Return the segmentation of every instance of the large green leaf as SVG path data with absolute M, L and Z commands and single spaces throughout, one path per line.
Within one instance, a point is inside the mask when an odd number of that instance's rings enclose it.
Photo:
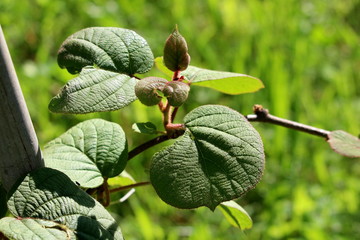
M 239 94 L 254 92 L 264 87 L 263 83 L 258 79 L 254 77 L 248 75 L 237 73 L 211 70 L 190 66 L 184 71 L 180 74 L 193 85 L 208 87 L 221 92 L 234 95 Z M 158 69 L 165 74 L 170 77 L 172 77 L 172 72 L 166 68 L 163 62 L 163 57 L 157 57 L 155 60 L 155 64 Z
M 95 188 L 102 184 L 104 177 L 113 177 L 121 173 L 124 169 L 126 165 L 128 155 L 126 138 L 124 132 L 121 127 L 117 124 L 100 119 L 91 119 L 83 122 L 73 127 L 59 137 L 46 144 L 43 152 L 46 166 L 62 171 L 70 177 L 74 182 L 78 182 L 82 187 L 89 188 Z
M 4 234 L 7 238 L 14 239 L 38 239 L 55 240 L 72 239 L 76 239 L 76 237 L 73 230 L 68 229 L 67 226 L 53 221 L 39 219 L 25 218 L 17 218 L 7 217 L 0 220 L 0 232 Z
M 228 201 L 220 204 L 219 207 L 220 210 L 226 218 L 230 224 L 234 226 L 243 230 L 246 229 L 250 229 L 252 226 L 252 220 L 248 214 L 240 205 L 233 201 Z
M 219 203 L 240 197 L 255 186 L 262 176 L 264 165 L 264 154 L 262 142 L 258 133 L 246 119 L 239 113 L 227 107 L 216 105 L 206 105 L 195 109 L 186 115 L 185 120 L 186 131 L 183 136 L 172 145 L 154 155 L 150 171 L 150 179 L 156 191 L 162 200 L 169 204 L 179 208 L 194 208 L 202 206 L 206 206 L 213 210 Z
M 137 99 L 134 89 L 137 80 L 127 75 L 112 72 L 99 69 L 92 69 L 84 69 L 79 76 L 71 80 L 64 86 L 59 94 L 52 99 L 49 105 L 49 109 L 53 112 L 66 113 L 82 113 L 97 112 L 117 110 L 126 106 Z
M 46 168 L 41 168 L 28 174 L 18 187 L 13 192 L 8 202 L 8 206 L 10 211 L 18 220 L 7 218 L 0 220 L 0 231 L 9 237 L 17 239 L 67 239 L 63 237 L 69 237 L 74 240 L 74 235 L 80 239 L 123 239 L 121 231 L 116 222 L 103 206 L 79 188 L 63 173 L 54 169 Z
M 254 77 L 248 75 L 237 73 L 218 71 L 209 70 L 196 67 L 190 65 L 186 70 L 181 73 L 186 79 L 190 81 L 192 85 L 207 87 L 211 88 L 224 93 L 233 95 L 254 92 L 264 87 L 263 83 L 258 79 Z
M 70 73 L 75 73 L 80 72 L 83 67 L 88 66 L 96 66 L 102 69 L 132 75 L 136 73 L 144 73 L 148 71 L 152 68 L 154 58 L 151 50 L 146 40 L 132 30 L 112 27 L 93 27 L 81 30 L 68 37 L 61 46 L 58 53 L 58 60 L 59 66 L 63 68 L 66 67 Z
M 344 131 L 338 130 L 331 132 L 328 137 L 328 141 L 332 149 L 336 152 L 342 155 L 349 157 L 353 157 L 355 158 L 360 157 L 360 139 Z

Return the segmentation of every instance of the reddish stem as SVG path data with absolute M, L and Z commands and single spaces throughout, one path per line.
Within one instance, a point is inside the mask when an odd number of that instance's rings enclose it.
M 173 121 L 174 121 L 176 115 L 178 110 L 178 107 L 175 107 L 171 115 L 172 122 Z
M 172 81 L 176 81 L 180 79 L 180 71 L 175 71 L 172 78 Z

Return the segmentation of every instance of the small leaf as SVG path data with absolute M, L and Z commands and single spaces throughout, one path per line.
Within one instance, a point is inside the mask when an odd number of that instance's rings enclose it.
M 115 187 L 116 186 L 123 186 L 130 185 L 136 183 L 136 182 L 132 176 L 127 172 L 124 170 L 121 174 L 115 177 L 108 179 L 108 182 L 109 186 Z
M 249 229 L 252 227 L 252 219 L 244 209 L 234 201 L 228 201 L 226 202 L 222 202 L 219 206 L 220 211 L 221 211 L 228 221 L 229 223 L 235 227 L 242 229 L 242 230 Z
M 61 46 L 58 52 L 58 65 L 63 68 L 66 67 L 70 73 L 77 73 L 81 71 L 84 66 L 96 66 L 102 69 L 125 74 L 132 75 L 136 73 L 144 73 L 148 71 L 152 68 L 154 58 L 151 50 L 146 40 L 132 30 L 112 27 L 94 27 L 81 30 L 68 37 Z
M 190 56 L 188 53 L 188 49 L 187 44 L 185 38 L 181 35 L 176 26 L 176 28 L 168 38 L 167 38 L 164 49 L 164 63 L 166 67 L 170 70 L 174 72 L 177 71 L 181 71 L 185 70 L 188 66 L 190 62 Z
M 123 171 L 126 165 L 128 153 L 127 150 L 127 143 L 124 132 L 118 124 L 113 123 L 100 119 L 91 119 L 83 122 L 73 127 L 59 137 L 46 144 L 43 151 L 46 166 L 62 171 L 74 181 L 79 183 L 81 187 L 88 188 L 94 188 L 100 186 L 103 182 L 103 177 L 111 178 L 117 175 Z
M 156 127 L 153 123 L 149 122 L 144 122 L 146 123 L 135 123 L 132 125 L 132 129 L 136 132 L 146 134 L 157 134 L 158 132 Z
M 0 232 L 4 234 L 7 238 L 12 239 L 37 239 L 56 240 L 69 239 L 76 239 L 75 235 L 73 230 L 68 229 L 66 226 L 53 221 L 38 219 L 25 218 L 21 219 L 7 217 L 0 220 Z
M 64 86 L 59 94 L 52 99 L 49 105 L 50 111 L 60 113 L 84 113 L 110 111 L 121 109 L 137 99 L 135 95 L 134 87 L 135 87 L 137 80 L 126 75 L 98 69 L 84 69 L 79 76 L 71 80 Z
M 17 218 L 22 219 L 32 219 L 32 221 L 17 221 L 13 227 L 14 220 L 7 219 L 1 222 L 2 228 L 8 224 L 12 228 L 8 229 L 14 234 L 18 231 L 22 231 L 27 226 L 31 228 L 30 231 L 48 236 L 55 234 L 52 239 L 59 239 L 58 236 L 72 236 L 74 233 L 78 239 L 123 239 L 121 231 L 118 225 L 112 217 L 101 204 L 80 189 L 64 174 L 57 170 L 49 168 L 40 168 L 28 174 L 20 184 L 13 192 L 8 202 L 9 211 Z M 25 236 L 30 236 L 27 231 Z M 40 231 L 40 227 L 46 228 Z M 62 230 L 60 232 L 54 230 L 56 229 Z M 50 239 L 46 237 L 39 239 Z M 25 239 L 35 239 L 30 237 Z
M 6 197 L 7 193 L 5 189 L 3 187 L 1 183 L 0 184 L 0 218 L 1 218 L 5 216 L 7 211 L 7 207 L 6 205 L 7 199 Z
M 260 136 L 248 121 L 239 113 L 227 107 L 216 105 L 206 105 L 197 108 L 187 114 L 184 119 L 186 130 L 183 136 L 178 139 L 174 144 L 155 154 L 153 158 L 150 173 L 151 182 L 160 198 L 167 203 L 178 208 L 194 208 L 207 205 L 212 211 L 219 203 L 240 197 L 254 187 L 261 179 L 265 163 L 263 146 Z
M 360 139 L 344 131 L 338 130 L 334 131 L 332 131 L 328 136 L 328 141 L 332 149 L 336 152 L 342 155 L 349 157 L 357 158 L 360 157 Z
M 264 87 L 263 83 L 258 79 L 254 77 L 248 75 L 237 73 L 218 71 L 209 70 L 191 66 L 189 66 L 188 69 L 181 73 L 185 78 L 190 81 L 192 85 L 208 87 L 221 92 L 234 95 L 246 93 L 255 92 Z

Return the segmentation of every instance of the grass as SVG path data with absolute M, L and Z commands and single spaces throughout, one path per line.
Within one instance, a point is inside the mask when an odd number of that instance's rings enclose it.
M 7 40 L 39 139 L 42 145 L 78 122 L 93 117 L 101 117 L 120 123 L 128 134 L 131 149 L 144 140 L 141 136 L 131 134 L 131 122 L 149 120 L 159 122 L 158 115 L 153 116 L 153 109 L 146 108 L 137 103 L 117 112 L 75 116 L 48 113 L 47 106 L 50 99 L 71 76 L 56 66 L 56 52 L 62 41 L 73 32 L 89 26 L 114 26 L 133 29 L 147 39 L 156 57 L 161 55 L 164 41 L 176 23 L 188 42 L 193 65 L 212 69 L 245 73 L 261 78 L 267 88 L 255 93 L 233 97 L 220 94 L 212 90 L 197 87 L 192 89 L 189 101 L 180 112 L 180 116 L 201 104 L 219 103 L 228 105 L 244 114 L 251 113 L 252 104 L 260 104 L 269 109 L 272 114 L 329 130 L 342 129 L 357 135 L 360 131 L 360 81 L 358 71 L 360 63 L 359 32 L 355 25 L 356 14 L 349 14 L 360 4 L 358 0 L 334 1 L 277 0 L 271 1 L 249 0 L 153 1 L 138 0 L 126 1 L 95 1 L 1 0 L 0 5 L 0 21 Z M 255 222 L 253 228 L 244 232 L 231 227 L 216 210 L 214 214 L 207 209 L 189 210 L 179 210 L 167 206 L 156 197 L 150 186 L 137 190 L 137 194 L 126 204 L 113 206 L 111 210 L 118 219 L 127 239 L 347 239 L 353 239 L 360 235 L 359 207 L 360 186 L 358 182 L 360 175 L 360 165 L 357 159 L 348 159 L 335 154 L 322 139 L 274 126 L 257 123 L 253 124 L 263 137 L 267 160 L 265 175 L 257 188 L 238 200 L 249 212 Z M 128 170 L 138 181 L 148 179 L 148 165 L 153 151 L 149 150 L 129 163 Z

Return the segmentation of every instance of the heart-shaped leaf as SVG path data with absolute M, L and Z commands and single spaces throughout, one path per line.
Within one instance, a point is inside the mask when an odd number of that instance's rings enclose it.
M 187 81 L 191 82 L 191 85 L 195 85 L 199 86 L 208 87 L 221 92 L 228 94 L 234 95 L 246 93 L 255 92 L 264 87 L 263 83 L 258 79 L 254 77 L 247 75 L 238 73 L 219 71 L 210 70 L 196 67 L 190 65 L 185 71 L 181 72 L 181 75 L 184 76 Z M 168 70 L 165 66 L 163 62 L 163 57 L 157 57 L 155 60 L 155 64 L 157 68 L 167 76 L 172 77 L 172 72 Z
M 103 183 L 103 178 L 114 177 L 123 171 L 126 165 L 128 153 L 127 148 L 127 143 L 124 132 L 121 127 L 117 124 L 100 119 L 93 119 L 82 122 L 70 129 L 59 137 L 46 144 L 43 152 L 46 166 L 62 171 L 70 177 L 74 182 L 78 182 L 82 188 L 93 188 L 97 187 Z
M 226 218 L 230 224 L 234 226 L 235 227 L 242 229 L 242 230 L 249 229 L 252 227 L 252 220 L 250 216 L 248 214 L 240 205 L 233 201 L 228 201 L 220 204 L 219 207 L 220 210 Z
M 49 109 L 53 112 L 62 113 L 84 113 L 110 111 L 121 109 L 137 99 L 134 89 L 137 81 L 136 79 L 123 74 L 97 69 L 92 69 L 88 68 L 83 70 L 79 76 L 71 80 L 64 86 L 59 94 L 52 99 L 49 105 Z
M 83 67 L 88 66 L 96 66 L 102 69 L 130 75 L 137 73 L 144 73 L 148 71 L 152 68 L 154 58 L 151 50 L 146 40 L 132 30 L 112 27 L 94 27 L 81 30 L 68 37 L 61 46 L 58 53 L 58 65 L 63 68 L 66 67 L 70 73 L 75 73 L 80 72 Z
M 76 239 L 76 237 L 73 230 L 68 229 L 67 226 L 53 221 L 39 219 L 25 218 L 17 218 L 7 217 L 0 220 L 0 232 L 4 234 L 7 238 L 12 239 L 44 239 L 49 240 Z
M 13 192 L 8 202 L 8 206 L 11 213 L 16 217 L 18 221 L 7 218 L 0 221 L 0 231 L 11 237 L 18 233 L 16 239 L 33 239 L 34 234 L 41 234 L 40 239 L 67 239 L 65 237 L 73 239 L 74 234 L 78 239 L 123 239 L 121 231 L 116 222 L 103 206 L 79 188 L 64 174 L 58 170 L 47 168 L 42 168 L 29 173 L 17 188 Z M 24 235 L 24 238 L 19 237 Z
M 360 157 L 360 139 L 344 131 L 338 130 L 334 131 L 332 131 L 328 136 L 328 141 L 332 149 L 336 152 L 342 155 L 355 158 Z
M 207 205 L 213 211 L 219 203 L 240 197 L 255 186 L 261 179 L 264 167 L 264 154 L 262 142 L 258 133 L 246 119 L 239 113 L 227 107 L 215 105 L 206 105 L 195 109 L 186 115 L 184 119 L 186 130 L 183 136 L 172 145 L 154 155 L 150 171 L 150 179 L 156 191 L 162 200 L 171 205 L 180 208 L 194 208 Z

